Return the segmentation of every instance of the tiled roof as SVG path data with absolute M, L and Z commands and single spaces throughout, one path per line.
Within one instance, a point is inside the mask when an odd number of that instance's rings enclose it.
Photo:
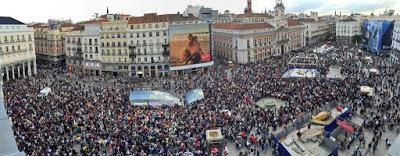
M 75 25 L 72 30 L 76 30 L 74 31 L 79 30 L 84 30 L 84 26 L 80 25 Z
M 348 19 L 343 19 L 338 22 L 353 22 L 357 21 L 351 18 L 346 18 Z
M 260 17 L 273 18 L 273 16 L 267 14 L 261 13 L 252 13 L 250 14 L 238 14 L 233 17 L 237 18 L 241 18 L 256 17 Z
M 317 22 L 313 19 L 309 18 L 303 18 L 296 20 L 299 21 L 301 23 L 310 23 Z
M 267 23 L 220 23 L 216 24 L 213 24 L 213 28 L 218 29 L 223 29 L 240 30 L 244 30 L 261 29 L 270 28 L 274 28 L 271 24 Z
M 32 27 L 36 29 L 41 28 L 49 28 L 49 25 L 41 23 L 37 23 L 32 25 L 28 26 L 31 27 Z
M 69 23 L 65 23 L 60 26 L 62 27 L 74 27 L 78 25 L 70 23 Z
M 291 26 L 302 25 L 301 22 L 300 22 L 297 20 L 288 20 L 287 23 L 288 21 L 288 26 Z
M 151 13 L 147 14 L 144 14 L 144 16 L 136 17 L 133 16 L 129 18 L 128 23 L 130 24 L 134 24 L 149 23 L 166 22 L 168 21 L 168 17 L 165 15 L 158 15 L 155 13 Z
M 108 19 L 107 18 L 102 16 L 102 17 L 95 19 L 90 20 L 85 22 L 82 23 L 84 24 L 93 24 L 97 23 L 108 22 Z
M 144 14 L 144 16 L 136 17 L 133 16 L 129 18 L 128 24 L 133 24 L 150 23 L 165 22 L 184 21 L 200 20 L 196 17 L 191 14 L 190 14 L 187 16 L 185 16 L 181 14 L 170 14 L 158 15 L 155 13 L 150 13 L 148 14 Z
M 24 25 L 24 23 L 15 19 L 11 17 L 0 16 L 0 25 Z

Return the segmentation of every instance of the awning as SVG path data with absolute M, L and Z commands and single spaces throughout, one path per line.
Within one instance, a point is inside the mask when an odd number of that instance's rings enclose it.
M 205 99 L 204 98 L 204 94 L 202 89 L 196 89 L 192 90 L 186 93 L 185 96 L 185 100 L 186 104 L 190 104 L 199 100 Z
M 344 120 L 336 119 L 336 122 L 338 125 L 339 126 L 345 130 L 350 133 L 353 133 L 354 132 L 354 128 L 348 123 Z

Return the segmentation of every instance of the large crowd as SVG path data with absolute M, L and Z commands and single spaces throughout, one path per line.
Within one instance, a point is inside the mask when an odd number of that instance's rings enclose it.
M 205 132 L 210 129 L 221 128 L 228 143 L 234 143 L 237 149 L 255 147 L 261 147 L 265 149 L 273 145 L 271 139 L 271 132 L 292 123 L 303 114 L 315 110 L 328 102 L 339 102 L 350 106 L 358 113 L 364 114 L 367 118 L 365 126 L 378 133 L 386 128 L 393 129 L 400 125 L 399 106 L 399 101 L 395 93 L 394 84 L 398 83 L 398 72 L 386 67 L 386 59 L 372 55 L 373 63 L 368 63 L 363 59 L 370 54 L 347 49 L 338 44 L 338 51 L 321 58 L 319 67 L 325 74 L 330 66 L 340 66 L 345 79 L 307 78 L 298 79 L 281 77 L 288 67 L 289 56 L 274 57 L 261 61 L 245 65 L 240 65 L 228 70 L 228 66 L 218 64 L 210 68 L 208 72 L 176 77 L 140 80 L 132 80 L 116 79 L 112 81 L 101 79 L 94 81 L 90 78 L 67 79 L 63 69 L 59 69 L 40 67 L 35 77 L 6 82 L 4 86 L 5 100 L 8 113 L 12 120 L 13 129 L 19 149 L 30 155 L 157 155 L 181 155 L 186 152 L 190 152 L 196 155 L 211 155 L 205 137 Z M 130 91 L 147 85 L 167 90 L 174 94 L 180 95 L 191 89 L 202 88 L 206 98 L 194 104 L 180 107 L 137 107 L 130 104 L 128 97 Z M 264 97 L 271 97 L 287 101 L 288 105 L 277 109 L 264 109 L 257 106 L 256 101 Z M 371 97 L 364 95 L 358 88 L 362 85 L 367 85 L 375 87 L 382 101 L 376 101 Z M 52 91 L 47 97 L 38 97 L 39 90 L 49 86 Z M 380 75 L 376 74 L 365 74 L 364 68 L 375 67 L 381 71 Z M 221 110 L 230 110 L 229 114 Z

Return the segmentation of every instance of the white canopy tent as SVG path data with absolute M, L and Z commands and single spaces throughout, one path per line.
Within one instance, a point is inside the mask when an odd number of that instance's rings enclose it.
M 374 90 L 376 90 L 372 87 L 368 86 L 361 86 L 360 89 L 361 92 L 367 94 L 369 96 L 374 96 L 375 95 Z
M 51 91 L 52 90 L 48 87 L 47 87 L 43 89 L 39 92 L 38 96 L 41 97 L 43 97 L 48 96 L 48 95 Z

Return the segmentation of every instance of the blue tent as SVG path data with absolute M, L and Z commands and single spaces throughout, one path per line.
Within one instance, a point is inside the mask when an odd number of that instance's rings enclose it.
M 202 90 L 203 89 L 196 89 L 192 90 L 186 93 L 185 96 L 185 103 L 188 104 L 192 104 L 192 103 L 197 101 L 200 100 L 204 99 L 204 94 Z
M 156 106 L 167 105 L 169 106 L 182 103 L 181 102 L 181 101 L 178 97 L 174 96 L 169 93 L 164 92 L 155 90 L 133 90 L 135 91 L 131 91 L 129 98 L 130 102 L 134 105 L 145 105 Z

